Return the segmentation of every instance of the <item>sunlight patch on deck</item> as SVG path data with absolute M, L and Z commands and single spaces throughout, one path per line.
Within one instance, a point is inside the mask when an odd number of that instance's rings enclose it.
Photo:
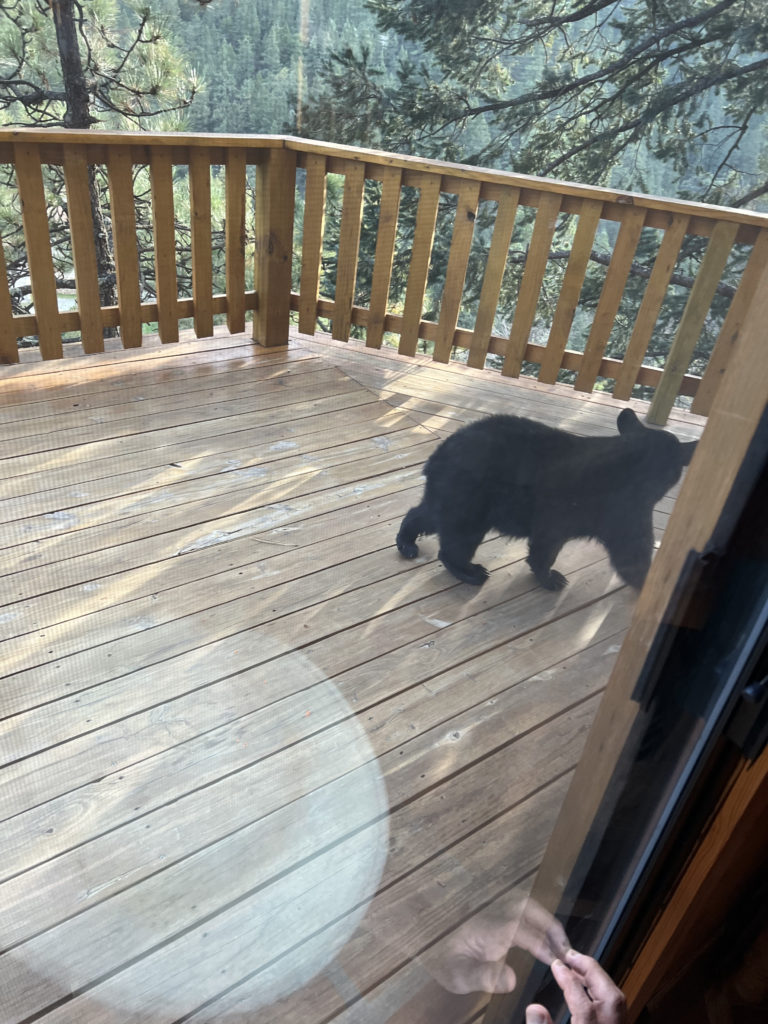
M 102 1007 L 125 1014 L 141 1013 L 149 999 L 162 1018 L 206 1002 L 220 986 L 234 960 L 250 974 L 249 1008 L 254 1011 L 301 988 L 332 962 L 358 927 L 380 882 L 389 849 L 388 802 L 382 775 L 367 735 L 336 686 L 303 654 L 284 649 L 279 661 L 247 670 L 229 681 L 261 690 L 266 704 L 259 710 L 232 720 L 230 687 L 207 688 L 204 698 L 209 741 L 180 743 L 200 748 L 186 756 L 184 772 L 197 763 L 201 788 L 173 800 L 176 770 L 163 753 L 120 770 L 109 792 L 72 826 L 86 837 L 103 830 L 88 817 L 103 816 L 103 829 L 114 812 L 109 803 L 141 805 L 148 792 L 165 793 L 164 803 L 124 825 L 135 838 L 117 843 L 120 850 L 107 878 L 95 884 L 89 857 L 80 858 L 69 875 L 67 903 L 80 907 L 89 921 L 80 945 L 65 941 L 71 922 L 66 921 L 28 941 L 18 952 L 25 960 L 15 964 L 11 999 L 27 1008 L 37 1000 L 20 976 L 46 991 L 81 992 L 74 1003 L 88 1020 Z M 232 831 L 214 842 L 206 841 L 207 818 L 231 818 Z M 270 669 L 290 678 L 290 695 L 271 702 Z M 160 866 L 148 873 L 145 846 L 157 846 L 156 831 L 164 836 Z

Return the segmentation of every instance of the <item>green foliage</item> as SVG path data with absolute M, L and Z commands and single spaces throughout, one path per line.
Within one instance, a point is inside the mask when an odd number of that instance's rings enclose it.
M 180 126 L 180 115 L 197 91 L 196 73 L 188 66 L 168 38 L 166 22 L 139 0 L 94 0 L 86 5 L 74 1 L 72 5 L 91 123 L 105 129 L 136 128 L 149 118 L 156 130 L 171 130 Z M 62 73 L 61 55 L 50 6 L 37 0 L 11 0 L 0 8 L 0 123 L 4 125 L 34 125 L 50 127 L 66 126 L 66 85 Z
M 307 119 L 307 133 L 317 135 L 323 124 L 332 126 L 334 139 L 489 165 L 594 184 L 607 184 L 620 175 L 623 187 L 640 190 L 645 182 L 701 199 L 738 205 L 768 191 L 754 159 L 765 142 L 763 115 L 768 105 L 768 9 L 761 0 L 673 0 L 661 6 L 653 0 L 603 0 L 574 4 L 569 0 L 473 0 L 447 3 L 434 0 L 368 0 L 382 30 L 397 33 L 408 47 L 395 66 L 384 67 L 366 47 L 339 47 L 323 68 L 324 87 Z
M 373 14 L 353 0 L 261 0 L 218 0 L 202 6 L 192 0 L 152 0 L 152 7 L 166 16 L 169 34 L 199 76 L 203 86 L 187 111 L 190 130 L 244 133 L 276 133 L 301 131 L 305 105 L 318 86 L 318 77 L 325 57 L 336 48 L 358 47 L 373 38 L 377 59 L 385 58 Z

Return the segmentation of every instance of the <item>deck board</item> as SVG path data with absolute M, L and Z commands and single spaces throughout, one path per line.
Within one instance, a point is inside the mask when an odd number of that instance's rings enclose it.
M 571 585 L 557 595 L 538 589 L 524 561 L 526 545 L 490 537 L 481 550 L 492 576 L 480 592 L 456 582 L 441 567 L 429 538 L 414 563 L 399 558 L 392 543 L 400 518 L 420 493 L 422 463 L 444 435 L 479 414 L 508 410 L 591 433 L 611 430 L 619 404 L 544 385 L 298 336 L 284 349 L 257 350 L 241 336 L 95 355 L 56 364 L 22 362 L 0 377 L 3 450 L 0 454 L 0 636 L 2 640 L 0 816 L 0 986 L 3 1022 L 158 1021 L 420 1022 L 476 1020 L 487 996 L 451 997 L 429 980 L 446 936 L 481 907 L 530 885 L 631 613 L 635 597 L 613 573 L 601 546 L 571 543 L 557 560 Z M 676 413 L 671 425 L 683 438 L 699 435 L 702 418 Z M 666 497 L 655 513 L 660 536 L 674 500 Z

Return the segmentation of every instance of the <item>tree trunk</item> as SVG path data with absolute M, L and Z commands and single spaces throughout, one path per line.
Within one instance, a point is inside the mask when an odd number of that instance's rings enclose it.
M 76 14 L 81 15 L 80 4 L 75 0 L 49 0 L 53 16 L 61 65 L 66 102 L 65 127 L 73 129 L 88 129 L 98 120 L 92 116 L 90 95 L 88 90 L 79 46 Z M 89 167 L 89 188 L 101 301 L 102 306 L 117 305 L 116 280 L 114 262 L 108 229 L 102 211 L 101 198 L 93 167 Z M 104 332 L 110 337 L 115 333 L 111 328 Z
M 75 6 L 80 10 L 76 0 L 49 0 L 54 20 L 63 78 L 63 82 L 67 107 L 64 119 L 65 126 L 69 128 L 88 129 L 95 121 L 90 112 L 90 98 L 85 78 L 77 35 L 77 28 L 74 15 Z

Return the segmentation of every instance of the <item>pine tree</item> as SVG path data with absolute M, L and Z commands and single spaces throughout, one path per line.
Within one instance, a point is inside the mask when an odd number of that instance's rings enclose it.
M 150 122 L 159 127 L 173 126 L 175 118 L 189 103 L 196 89 L 195 75 L 189 74 L 163 35 L 161 26 L 153 22 L 148 5 L 100 0 L 86 6 L 78 0 L 12 0 L 0 9 L 0 56 L 5 68 L 0 83 L 0 120 L 6 125 L 88 129 L 94 127 L 137 127 Z M 116 303 L 115 276 L 105 198 L 106 186 L 91 167 L 89 174 L 91 207 L 102 305 Z M 26 253 L 14 214 L 3 225 L 15 309 L 23 313 L 31 309 Z M 53 230 L 62 225 L 62 241 L 52 238 L 59 284 L 68 287 L 65 231 L 66 197 L 61 173 L 52 167 L 46 177 L 50 206 L 61 208 L 62 216 L 51 216 Z M 12 185 L 9 177 L 0 187 Z

